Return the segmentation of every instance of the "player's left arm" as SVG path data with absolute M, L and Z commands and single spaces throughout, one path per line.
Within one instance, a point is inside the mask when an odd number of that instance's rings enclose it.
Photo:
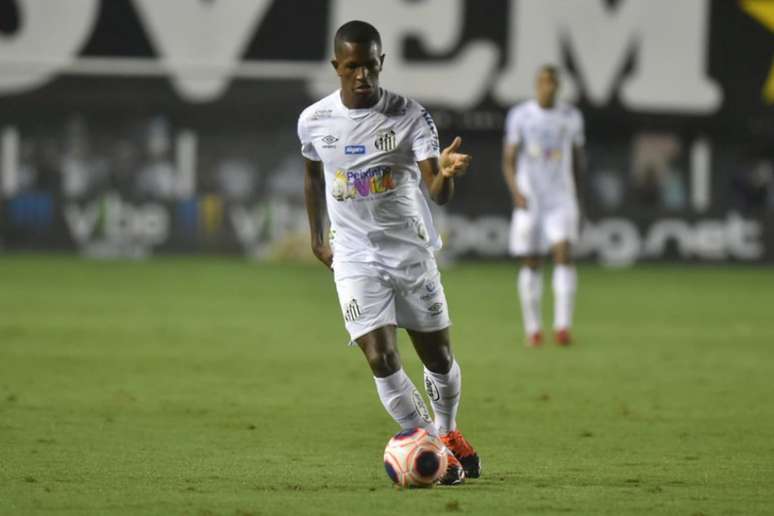
M 581 213 L 583 213 L 585 208 L 584 189 L 584 183 L 586 172 L 585 132 L 584 122 L 582 114 L 576 110 L 576 132 L 573 139 L 572 152 L 572 171 L 577 201 Z
M 442 151 L 439 158 L 431 157 L 417 163 L 421 172 L 423 180 L 433 201 L 439 205 L 443 205 L 449 202 L 453 196 L 454 190 L 454 178 L 465 173 L 469 167 L 472 156 L 458 152 L 462 144 L 462 140 L 458 135 L 449 146 Z
M 572 170 L 576 196 L 579 208 L 583 213 L 585 205 L 583 182 L 586 171 L 586 155 L 584 147 L 581 145 L 573 145 L 572 156 Z

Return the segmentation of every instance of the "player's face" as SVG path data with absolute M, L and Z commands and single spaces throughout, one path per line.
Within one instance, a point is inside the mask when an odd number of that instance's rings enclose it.
M 371 107 L 378 99 L 379 74 L 382 68 L 384 57 L 378 44 L 374 43 L 368 44 L 343 42 L 337 50 L 336 57 L 332 62 L 337 74 L 340 78 L 342 94 L 342 98 L 347 106 L 351 108 Z
M 540 105 L 546 107 L 552 107 L 554 104 L 559 87 L 558 79 L 555 74 L 547 70 L 540 70 L 536 79 L 536 91 L 537 99 Z

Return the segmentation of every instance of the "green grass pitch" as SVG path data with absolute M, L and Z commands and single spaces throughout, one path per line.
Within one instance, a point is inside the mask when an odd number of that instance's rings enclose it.
M 382 446 L 397 429 L 382 409 L 361 352 L 348 347 L 329 272 L 313 265 L 257 265 L 236 260 L 167 258 L 144 263 L 83 261 L 67 257 L 0 256 L 0 514 L 380 515 L 427 514 L 608 514 L 745 515 L 774 513 L 774 273 L 771 269 L 653 266 L 622 270 L 581 267 L 575 347 L 528 350 L 522 346 L 513 264 L 465 264 L 443 270 L 453 321 L 453 344 L 463 372 L 463 399 L 458 423 L 484 459 L 483 477 L 460 487 L 402 491 L 390 486 L 381 462 Z M 420 386 L 421 368 L 405 335 L 400 346 L 409 373 Z M 546 284 L 545 319 L 550 323 L 550 287 Z

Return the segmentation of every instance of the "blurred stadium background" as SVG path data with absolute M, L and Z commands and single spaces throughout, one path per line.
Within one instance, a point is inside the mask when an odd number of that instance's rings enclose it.
M 0 514 L 439 514 L 771 514 L 774 408 L 771 403 L 774 234 L 774 0 L 0 0 Z M 328 60 L 333 32 L 344 20 L 369 20 L 381 30 L 387 58 L 382 86 L 418 99 L 431 110 L 445 143 L 459 133 L 475 162 L 449 206 L 434 209 L 445 240 L 444 281 L 454 322 L 453 341 L 466 378 L 460 424 L 484 457 L 484 477 L 460 489 L 394 493 L 381 467 L 381 450 L 394 427 L 379 405 L 361 356 L 348 348 L 329 271 L 311 261 L 295 121 L 302 109 L 337 86 Z M 514 262 L 504 261 L 511 205 L 500 171 L 502 128 L 507 107 L 531 95 L 535 70 L 546 61 L 562 66 L 565 98 L 577 103 L 585 115 L 589 169 L 585 184 L 588 220 L 583 230 L 576 347 L 525 350 L 521 343 Z M 421 366 L 401 335 L 407 370 L 419 386 Z
M 302 174 L 295 125 L 301 109 L 337 86 L 328 63 L 332 33 L 343 21 L 361 17 L 372 21 L 382 30 L 387 60 L 383 85 L 418 99 L 431 109 L 444 141 L 460 133 L 477 164 L 450 207 L 437 213 L 446 238 L 445 257 L 504 257 L 510 204 L 500 173 L 500 147 L 504 113 L 510 105 L 531 95 L 535 70 L 542 62 L 556 62 L 565 70 L 563 96 L 578 103 L 586 118 L 590 170 L 586 183 L 589 221 L 579 254 L 602 263 L 626 265 L 645 260 L 680 260 L 710 262 L 771 262 L 774 257 L 774 70 L 772 66 L 774 8 L 769 0 L 596 1 L 444 1 L 394 2 L 270 0 L 242 2 L 230 1 L 73 0 L 57 2 L 3 0 L 0 4 L 0 250 L 62 250 L 103 257 L 138 257 L 169 253 L 243 254 L 259 258 L 309 257 L 302 193 Z

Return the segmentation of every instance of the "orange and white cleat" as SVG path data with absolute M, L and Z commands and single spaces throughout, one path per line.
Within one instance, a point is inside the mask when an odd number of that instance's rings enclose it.
M 465 477 L 465 471 L 462 464 L 460 462 L 455 456 L 453 452 L 447 447 L 447 469 L 445 475 L 437 482 L 441 485 L 445 485 L 452 486 L 464 483 Z
M 481 470 L 481 462 L 475 450 L 472 446 L 464 437 L 459 430 L 453 430 L 441 436 L 441 439 L 446 446 L 453 454 L 456 459 L 461 463 L 465 476 L 471 478 L 479 478 Z
M 554 337 L 556 343 L 561 346 L 569 346 L 572 342 L 572 337 L 569 329 L 567 328 L 556 329 Z

